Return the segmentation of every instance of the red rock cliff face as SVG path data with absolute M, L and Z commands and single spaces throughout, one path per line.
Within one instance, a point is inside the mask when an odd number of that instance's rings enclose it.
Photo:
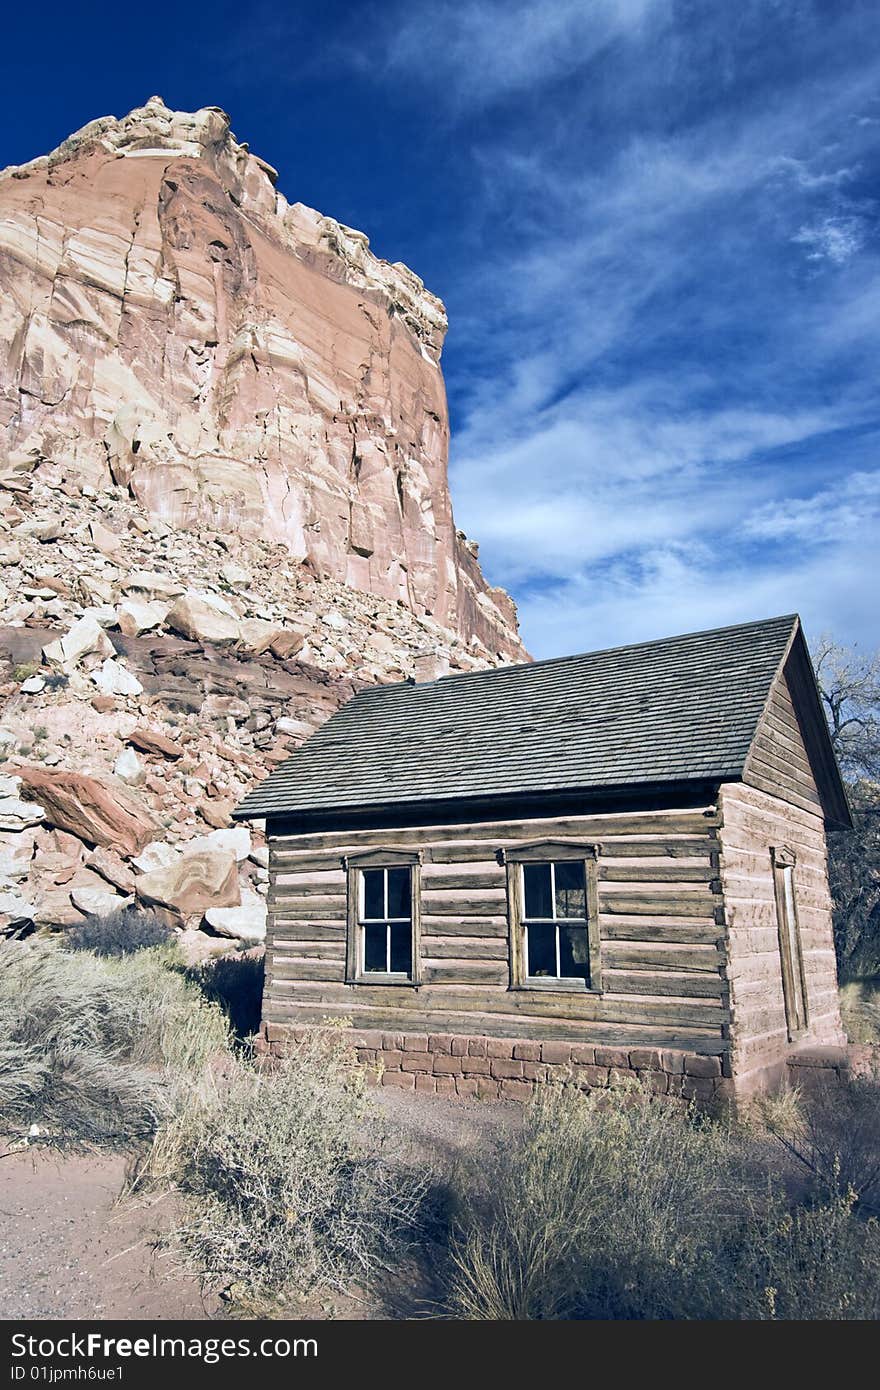
M 231 135 L 228 117 L 217 108 L 178 114 L 155 98 L 123 119 L 102 118 L 69 138 L 53 154 L 0 174 L 0 438 L 8 455 L 39 454 L 94 488 L 122 482 L 143 505 L 175 528 L 226 531 L 279 542 L 317 574 L 402 602 L 481 644 L 494 656 L 523 656 L 510 597 L 485 583 L 469 543 L 455 530 L 447 482 L 448 417 L 439 359 L 446 327 L 444 306 L 407 267 L 378 260 L 363 235 L 277 193 L 274 172 Z

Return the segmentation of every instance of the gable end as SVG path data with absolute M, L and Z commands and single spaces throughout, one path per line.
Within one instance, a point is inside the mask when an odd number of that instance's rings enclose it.
M 849 828 L 852 823 L 846 793 L 833 750 L 809 652 L 799 622 L 793 630 L 791 641 L 772 683 L 747 756 L 742 778 L 745 783 L 823 818 L 831 828 Z

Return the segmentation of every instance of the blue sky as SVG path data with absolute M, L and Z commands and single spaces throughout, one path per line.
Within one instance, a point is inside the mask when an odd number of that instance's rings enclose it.
M 368 233 L 377 254 L 409 263 L 447 303 L 451 324 L 444 361 L 453 425 L 451 480 L 458 524 L 479 540 L 485 571 L 516 596 L 528 647 L 540 657 L 799 609 L 811 633 L 876 647 L 880 500 L 878 353 L 880 346 L 880 11 L 865 0 L 477 0 L 269 5 L 161 11 L 42 5 L 38 35 L 21 9 L 3 21 L 7 66 L 0 89 L 0 163 L 22 162 L 101 113 L 121 114 L 156 92 L 175 108 L 223 105 L 238 136 L 280 169 L 282 191 Z

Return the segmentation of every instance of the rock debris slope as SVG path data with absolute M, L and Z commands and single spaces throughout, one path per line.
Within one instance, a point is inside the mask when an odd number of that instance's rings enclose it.
M 0 431 L 14 457 L 36 452 L 96 489 L 122 484 L 152 514 L 177 529 L 208 529 L 278 542 L 315 573 L 406 604 L 497 654 L 522 655 L 508 595 L 485 584 L 471 545 L 455 530 L 447 484 L 448 417 L 439 359 L 447 324 L 443 305 L 407 267 L 378 260 L 365 236 L 279 194 L 274 171 L 233 137 L 227 116 L 216 107 L 180 114 L 155 97 L 122 119 L 99 118 L 63 142 L 52 154 L 0 174 Z
M 129 902 L 148 904 L 185 932 L 194 951 L 228 939 L 259 941 L 264 927 L 267 857 L 260 831 L 229 825 L 232 806 L 361 685 L 524 658 L 511 599 L 483 581 L 473 545 L 454 530 L 446 476 L 447 419 L 439 356 L 446 325 L 443 307 L 405 267 L 376 260 L 363 236 L 280 196 L 273 171 L 233 138 L 223 112 L 173 113 L 157 97 L 125 118 L 94 121 L 47 157 L 0 174 L 0 823 L 0 933 L 64 927 Z

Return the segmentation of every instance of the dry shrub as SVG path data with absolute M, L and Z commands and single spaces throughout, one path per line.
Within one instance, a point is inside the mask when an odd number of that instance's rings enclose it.
M 268 1068 L 233 1062 L 212 1093 L 196 1095 L 159 1133 L 137 1181 L 173 1184 L 183 1197 L 183 1213 L 172 1239 L 188 1266 L 197 1272 L 206 1286 L 229 1289 L 235 1298 L 253 1303 L 305 1293 L 319 1285 L 340 1290 L 363 1282 L 394 1262 L 415 1236 L 425 1181 L 387 1152 L 364 1088 L 364 1079 L 342 1034 L 330 1034 L 301 1042 L 280 1065 Z
M 173 932 L 151 911 L 133 906 L 128 906 L 103 915 L 92 915 L 65 933 L 64 944 L 67 950 L 89 950 L 100 956 L 119 956 L 159 946 L 168 945 L 173 941 Z
M 585 1093 L 547 1085 L 530 1105 L 521 1134 L 497 1152 L 494 1163 L 474 1178 L 474 1196 L 462 1207 L 453 1236 L 450 1310 L 458 1316 L 507 1319 L 598 1317 L 683 1316 L 691 1288 L 712 1278 L 707 1263 L 707 1230 L 728 1225 L 741 1203 L 742 1180 L 738 1156 L 722 1128 L 672 1107 L 653 1104 L 635 1088 L 615 1093 Z
M 850 1042 L 861 1044 L 880 1044 L 880 982 L 876 979 L 852 981 L 842 986 L 840 990 L 840 1001 L 841 1019 Z
M 446 1309 L 454 1317 L 507 1319 L 671 1319 L 875 1316 L 880 1298 L 880 1240 L 875 1223 L 857 1220 L 850 1199 L 840 1196 L 813 1207 L 790 1207 L 781 1189 L 750 1151 L 747 1136 L 729 1122 L 711 1121 L 681 1107 L 658 1103 L 638 1089 L 587 1095 L 568 1089 L 547 1086 L 531 1105 L 522 1133 L 497 1150 L 494 1161 L 474 1172 L 453 1223 Z M 806 1279 L 803 1272 L 819 1257 L 823 1266 Z
M 737 1319 L 820 1320 L 876 1320 L 880 1315 L 880 1230 L 875 1220 L 861 1220 L 855 1215 L 853 1194 L 838 1194 L 814 1205 L 786 1204 L 779 1194 L 765 1211 L 753 1214 L 744 1224 L 734 1247 L 719 1251 L 719 1269 L 729 1273 L 728 1291 L 720 1290 L 717 1317 Z
M 827 1080 L 820 1075 L 809 1089 L 785 1092 L 760 1104 L 758 1109 L 767 1132 L 808 1179 L 816 1198 L 822 1202 L 844 1197 L 863 1215 L 880 1215 L 880 1082 L 876 1076 L 853 1077 L 845 1081 Z
M 118 958 L 101 958 L 89 952 L 66 953 L 50 942 L 37 940 L 0 944 L 0 1127 L 14 1134 L 38 1124 L 42 1141 L 60 1146 L 92 1143 L 123 1146 L 151 1134 L 170 1103 L 171 1092 L 184 1078 L 200 1071 L 215 1053 L 227 1046 L 228 1027 L 222 1012 L 185 979 L 173 953 L 166 950 L 146 950 Z

